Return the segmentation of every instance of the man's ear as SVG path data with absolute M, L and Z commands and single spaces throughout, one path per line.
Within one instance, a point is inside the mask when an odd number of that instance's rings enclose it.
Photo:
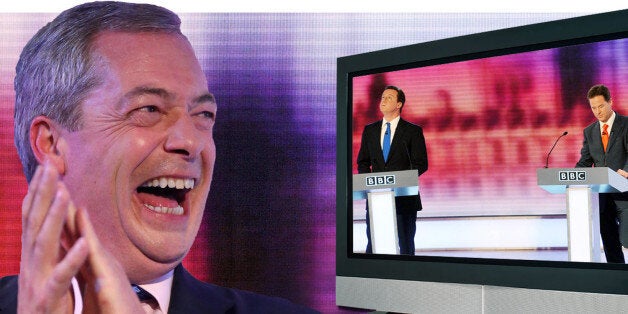
M 65 173 L 65 159 L 59 147 L 60 145 L 62 131 L 62 127 L 48 117 L 42 116 L 36 116 L 33 120 L 30 126 L 30 144 L 35 157 L 40 165 L 47 161 L 49 161 L 51 165 L 55 166 L 58 172 L 62 175 Z

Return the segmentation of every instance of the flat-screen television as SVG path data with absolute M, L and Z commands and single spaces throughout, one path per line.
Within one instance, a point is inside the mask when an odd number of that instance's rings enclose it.
M 619 297 L 628 305 L 623 295 L 628 295 L 628 265 L 602 262 L 572 262 L 568 256 L 565 194 L 550 194 L 537 185 L 536 169 L 545 167 L 574 167 L 580 156 L 584 127 L 596 121 L 586 97 L 589 87 L 602 83 L 610 89 L 615 112 L 628 116 L 628 9 L 457 37 L 337 58 L 337 305 L 400 312 L 424 309 L 425 298 L 414 298 L 404 287 L 444 292 L 438 298 L 454 300 L 470 287 L 471 302 L 485 303 L 487 287 L 522 288 L 540 292 L 550 290 Z M 415 256 L 383 254 L 365 254 L 364 200 L 353 199 L 352 177 L 357 173 L 356 157 L 365 124 L 383 119 L 378 107 L 382 93 L 386 85 L 394 85 L 404 90 L 406 98 L 401 118 L 421 126 L 426 140 L 429 168 L 418 180 L 423 209 L 418 213 Z M 402 294 L 405 302 L 391 296 Z

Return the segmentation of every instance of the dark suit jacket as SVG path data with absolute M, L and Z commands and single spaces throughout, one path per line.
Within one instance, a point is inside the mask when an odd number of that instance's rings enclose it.
M 357 159 L 358 169 L 358 173 L 381 172 L 407 170 L 414 169 L 418 170 L 419 175 L 423 174 L 428 168 L 428 161 L 427 152 L 424 135 L 421 127 L 401 119 L 400 119 L 391 142 L 391 146 L 388 161 L 384 162 L 383 154 L 381 146 L 381 130 L 383 122 L 382 120 L 372 123 L 366 126 L 362 134 L 361 144 Z M 411 213 L 423 209 L 419 195 L 416 196 L 408 196 L 396 197 L 396 203 L 397 213 Z
M 597 121 L 588 126 L 584 130 L 584 139 L 581 151 L 581 159 L 577 162 L 576 167 L 608 167 L 615 171 L 622 169 L 628 172 L 628 117 L 622 116 L 616 113 L 616 115 L 610 134 L 606 153 L 604 152 L 601 137 L 600 123 Z
M 615 120 L 611 129 L 606 153 L 604 152 L 601 137 L 600 123 L 597 121 L 588 126 L 584 130 L 584 139 L 581 151 L 581 159 L 577 162 L 576 167 L 608 167 L 615 171 L 622 169 L 628 172 L 628 117 L 622 116 L 616 114 Z M 615 263 L 624 263 L 624 256 L 622 252 L 622 246 L 620 242 L 616 221 L 617 217 L 616 211 L 617 201 L 628 201 L 628 193 L 601 193 L 599 197 L 600 231 L 605 248 L 604 252 L 608 261 Z
M 284 299 L 271 297 L 235 289 L 226 288 L 199 281 L 186 271 L 180 264 L 175 268 L 170 305 L 168 312 L 172 314 L 219 313 L 319 313 L 313 310 L 292 303 Z M 0 313 L 16 313 L 17 301 L 17 276 L 8 276 L 0 279 Z

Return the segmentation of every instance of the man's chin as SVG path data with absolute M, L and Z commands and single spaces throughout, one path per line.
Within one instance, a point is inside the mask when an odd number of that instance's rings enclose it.
M 142 284 L 151 282 L 172 270 L 183 261 L 183 257 L 187 254 L 183 253 L 184 254 L 174 254 L 166 256 L 165 254 L 146 255 L 147 259 L 143 262 L 137 263 L 137 261 L 133 263 L 133 266 L 129 269 L 127 269 L 127 275 L 132 283 Z
M 139 254 L 144 257 L 137 259 L 142 261 L 143 264 L 167 265 L 175 265 L 181 262 L 191 247 L 187 245 L 177 245 L 173 243 L 167 243 L 167 241 L 154 241 L 156 242 L 140 243 L 141 244 L 136 243 L 136 248 Z M 182 241 L 177 243 L 182 243 Z
M 175 265 L 181 262 L 187 253 L 189 249 L 182 249 L 178 250 L 158 250 L 155 252 L 144 252 L 145 256 L 150 260 L 155 262 L 155 263 L 167 265 L 173 264 Z

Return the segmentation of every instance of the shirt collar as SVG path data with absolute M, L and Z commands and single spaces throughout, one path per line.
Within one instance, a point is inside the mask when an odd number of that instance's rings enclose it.
M 153 295 L 156 299 L 163 313 L 167 313 L 169 306 L 173 281 L 173 269 L 164 275 L 147 284 L 138 285 Z
M 385 127 L 387 122 L 390 122 L 391 124 L 391 128 L 394 129 L 395 129 L 400 119 L 400 116 L 397 116 L 397 117 L 390 121 L 385 121 L 387 120 L 383 119 L 383 127 Z
M 604 123 L 600 121 L 599 123 L 600 125 L 600 131 L 603 132 L 603 125 L 606 124 L 608 125 L 608 130 L 611 130 L 616 116 L 614 110 L 611 116 L 608 120 L 608 121 Z

